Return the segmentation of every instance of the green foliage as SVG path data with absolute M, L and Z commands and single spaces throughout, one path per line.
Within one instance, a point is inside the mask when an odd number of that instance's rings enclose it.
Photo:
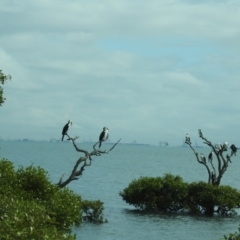
M 73 224 L 74 225 L 79 226 L 82 220 L 81 207 L 81 198 L 80 196 L 73 193 L 73 191 L 72 191 L 67 188 L 63 188 L 56 191 L 55 191 L 51 198 L 48 201 L 44 203 L 46 208 L 47 212 L 51 213 L 51 216 L 56 220 L 58 228 L 63 230 L 70 231 Z
M 194 212 L 201 213 L 201 212 L 212 215 L 214 212 L 223 215 L 231 215 L 235 214 L 234 209 L 239 208 L 240 204 L 240 192 L 237 190 L 229 186 L 219 186 L 208 184 L 204 182 L 199 182 L 197 183 L 193 183 L 189 184 L 189 192 L 188 205 L 191 211 Z
M 58 188 L 51 183 L 48 176 L 46 171 L 43 169 L 39 167 L 35 167 L 31 166 L 24 168 L 21 165 L 18 170 L 16 172 L 16 176 L 18 180 L 18 184 L 21 191 L 22 191 L 29 196 L 26 196 L 30 199 L 42 201 L 51 199 L 55 192 L 57 192 Z
M 66 239 L 72 240 L 76 237 L 64 232 L 57 229 L 55 220 L 49 216 L 44 206 L 42 206 L 34 201 L 27 201 L 16 196 L 14 197 L 8 197 L 0 194 L 0 233 L 1 239 L 7 239 L 11 240 L 16 239 L 20 240 L 33 239 L 57 239 L 61 240 Z
M 227 216 L 235 214 L 235 209 L 240 207 L 240 192 L 237 190 L 228 186 L 217 186 L 203 182 L 193 183 L 189 184 L 184 182 L 179 176 L 174 176 L 170 174 L 167 174 L 163 177 L 141 177 L 140 179 L 131 181 L 130 185 L 118 194 L 128 203 L 133 205 L 137 208 L 144 210 L 171 211 L 188 210 L 194 213 L 201 213 L 213 215 L 214 213 Z
M 0 162 L 0 233 L 1 239 L 60 239 L 75 239 L 75 236 L 71 235 L 71 229 L 73 225 L 79 226 L 82 221 L 82 215 L 89 221 L 96 223 L 107 222 L 103 217 L 103 212 L 104 208 L 102 201 L 92 201 L 82 200 L 80 196 L 76 194 L 68 188 L 60 188 L 51 182 L 46 171 L 39 167 L 35 167 L 31 166 L 24 168 L 20 166 L 16 172 L 12 163 L 3 158 Z
M 12 78 L 11 77 L 10 75 L 4 75 L 1 69 L 0 71 L 0 83 L 3 84 L 8 80 Z M 0 85 L 0 107 L 2 104 L 2 102 L 3 104 L 6 99 L 3 97 L 3 89 Z
M 107 222 L 107 220 L 103 218 L 103 211 L 104 209 L 103 202 L 102 202 L 99 200 L 95 201 L 85 200 L 80 204 L 82 204 L 81 211 L 82 209 L 83 218 L 84 220 L 89 221 L 95 223 L 102 223 Z
M 75 237 L 69 234 L 73 225 L 79 225 L 82 219 L 81 208 L 81 198 L 70 190 L 68 188 L 60 189 L 55 185 L 50 182 L 46 171 L 39 167 L 35 168 L 32 166 L 25 168 L 21 167 L 16 171 L 15 171 L 12 163 L 5 159 L 1 159 L 0 162 L 0 233 L 1 239 L 75 239 Z
M 0 159 L 0 194 L 8 195 L 8 194 L 13 192 L 13 190 L 12 186 L 14 186 L 17 182 L 17 180 L 13 164 L 7 160 L 6 159 L 2 159 L 1 161 Z
M 137 180 L 133 180 L 129 185 L 129 186 L 119 193 L 126 202 L 133 205 L 138 208 L 144 210 L 177 211 L 183 208 L 186 196 L 187 196 L 187 184 L 183 182 L 181 177 L 177 176 L 174 176 L 170 174 L 165 174 L 164 177 L 156 177 L 158 178 L 150 177 L 142 177 Z

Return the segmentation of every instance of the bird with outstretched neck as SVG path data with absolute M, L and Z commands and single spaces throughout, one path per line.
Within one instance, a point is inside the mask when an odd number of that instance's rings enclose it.
M 63 126 L 62 135 L 62 142 L 63 140 L 65 135 L 66 135 L 70 125 L 71 124 L 73 123 L 69 120 L 67 124 L 65 124 L 64 128 Z

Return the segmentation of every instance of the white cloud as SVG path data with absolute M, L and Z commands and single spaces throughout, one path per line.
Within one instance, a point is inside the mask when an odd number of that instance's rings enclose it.
M 70 132 L 86 139 L 95 139 L 106 124 L 109 128 L 112 141 L 122 137 L 123 141 L 149 142 L 155 144 L 160 140 L 165 140 L 172 144 L 181 144 L 186 133 L 195 134 L 200 127 L 210 136 L 215 138 L 225 136 L 237 142 L 239 127 L 237 122 L 240 112 L 237 104 L 239 97 L 240 32 L 239 28 L 240 6 L 237 1 L 153 1 L 127 1 L 59 1 L 4 1 L 0 7 L 0 21 L 5 23 L 1 27 L 0 46 L 0 60 L 2 72 L 12 75 L 12 81 L 3 86 L 7 100 L 1 108 L 2 124 L 1 137 L 47 139 L 60 136 L 62 126 L 70 119 L 74 122 Z

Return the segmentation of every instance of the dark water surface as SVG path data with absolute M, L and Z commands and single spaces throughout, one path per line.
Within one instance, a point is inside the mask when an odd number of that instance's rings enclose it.
M 153 146 L 123 145 L 118 145 L 109 154 L 94 158 L 91 166 L 86 168 L 81 178 L 77 181 L 70 183 L 69 187 L 77 193 L 81 195 L 83 199 L 96 200 L 98 199 L 104 202 L 104 216 L 110 222 L 98 225 L 87 223 L 83 223 L 80 228 L 75 228 L 74 231 L 77 235 L 77 239 L 102 240 L 140 240 L 147 239 L 151 240 L 160 239 L 168 240 L 173 239 L 183 240 L 187 239 L 196 240 L 204 240 L 221 239 L 226 234 L 237 231 L 240 221 L 240 217 L 229 218 L 196 216 L 173 214 L 143 214 L 124 202 L 119 195 L 119 192 L 123 190 L 132 180 L 144 176 L 161 176 L 166 173 L 171 173 L 175 175 L 180 175 L 185 181 L 190 182 L 203 180 L 206 181 L 207 177 L 207 173 L 204 167 L 200 164 L 198 164 L 192 151 L 188 148 L 169 147 L 161 148 Z M 63 174 L 68 175 L 71 171 L 73 166 L 80 155 L 75 150 L 70 143 L 30 142 L 20 142 L 0 141 L 0 158 L 6 158 L 13 162 L 17 168 L 18 165 L 27 166 L 31 164 L 35 166 L 40 166 L 47 170 L 52 181 L 57 183 Z M 229 167 L 222 180 L 222 184 L 231 186 L 235 188 L 239 189 L 240 169 L 240 160 L 238 155 L 232 159 L 232 163 Z M 78 145 L 85 149 L 90 151 L 93 147 L 89 144 L 79 144 Z M 208 148 L 195 149 L 200 153 L 205 153 L 207 157 L 209 152 Z M 107 144 L 103 144 L 102 148 L 106 149 L 111 146 Z

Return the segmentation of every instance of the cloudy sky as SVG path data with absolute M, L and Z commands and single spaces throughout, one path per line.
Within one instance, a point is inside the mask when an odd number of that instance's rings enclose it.
M 193 0 L 140 0 L 136 1 L 92 0 L 34 0 L 1 0 L 0 11 L 0 68 L 6 74 L 10 74 L 13 78 L 4 86 L 4 94 L 7 99 L 0 109 L 0 137 L 12 139 L 26 138 L 39 140 L 60 139 L 63 125 L 71 118 L 73 125 L 69 131 L 70 136 L 79 136 L 81 140 L 88 139 L 97 140 L 104 125 L 109 128 L 111 142 L 122 138 L 122 142 L 131 142 L 135 140 L 139 143 L 147 143 L 158 145 L 158 141 L 168 141 L 170 146 L 181 145 L 188 132 L 193 142 L 202 143 L 198 136 L 198 129 L 201 128 L 204 135 L 214 142 L 226 141 L 240 145 L 240 0 Z

